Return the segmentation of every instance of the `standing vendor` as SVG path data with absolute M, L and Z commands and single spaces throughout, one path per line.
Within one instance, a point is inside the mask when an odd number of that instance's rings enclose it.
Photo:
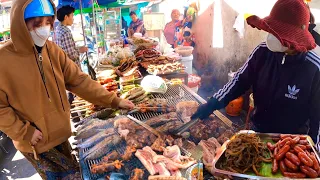
M 143 21 L 138 18 L 136 13 L 134 12 L 130 12 L 130 14 L 129 14 L 131 18 L 132 22 L 131 22 L 129 27 L 128 30 L 128 36 L 131 37 L 135 34 L 133 33 L 141 33 L 143 37 L 145 35 L 146 31 L 144 27 L 144 25 Z
M 174 46 L 174 39 L 176 28 L 176 23 L 179 21 L 180 13 L 178 9 L 173 9 L 171 13 L 171 17 L 172 21 L 166 24 L 164 30 L 164 35 L 166 38 L 166 40 L 168 44 L 172 45 L 173 48 Z
M 255 109 L 253 115 L 252 122 L 254 126 L 253 130 L 260 132 L 276 133 L 309 134 L 316 144 L 319 142 L 320 99 L 320 57 L 310 50 L 314 49 L 316 46 L 314 39 L 308 30 L 310 17 L 310 12 L 303 0 L 278 0 L 274 6 L 269 16 L 263 19 L 256 16 L 252 16 L 247 19 L 249 25 L 268 32 L 267 40 L 259 45 L 254 49 L 247 62 L 239 69 L 234 78 L 221 89 L 205 104 L 200 106 L 192 118 L 206 119 L 213 111 L 224 107 L 231 101 L 240 96 L 252 87 L 253 91 Z
M 134 105 L 129 101 L 118 98 L 115 93 L 108 92 L 99 83 L 94 81 L 87 75 L 81 72 L 79 68 L 67 55 L 62 49 L 52 42 L 47 40 L 53 27 L 55 15 L 55 10 L 53 2 L 48 0 L 17 0 L 13 2 L 11 12 L 11 33 L 12 39 L 5 44 L 0 50 L 0 81 L 1 85 L 0 90 L 0 130 L 6 134 L 12 139 L 15 146 L 34 167 L 43 179 L 53 180 L 60 179 L 80 179 L 78 163 L 73 158 L 71 154 L 71 149 L 68 139 L 71 135 L 70 114 L 70 108 L 65 91 L 68 90 L 76 94 L 86 100 L 94 104 L 109 107 L 131 109 Z M 34 155 L 38 155 L 38 161 Z

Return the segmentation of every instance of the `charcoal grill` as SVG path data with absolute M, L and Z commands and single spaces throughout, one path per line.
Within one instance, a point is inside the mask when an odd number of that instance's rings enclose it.
M 166 94 L 153 94 L 151 98 L 158 98 L 167 99 L 169 106 L 175 106 L 178 102 L 187 101 L 195 101 L 201 104 L 207 102 L 198 95 L 192 91 L 185 85 L 169 85 Z M 79 152 L 81 172 L 84 180 L 89 180 L 104 179 L 107 174 L 96 175 L 91 173 L 90 168 L 92 164 L 96 164 L 100 162 L 100 160 L 89 160 L 87 161 L 80 158 L 84 155 L 82 154 L 89 149 L 80 149 Z M 144 167 L 142 163 L 134 156 L 129 162 L 125 162 L 125 168 L 121 169 L 120 173 L 124 174 L 129 178 L 131 172 L 136 168 L 145 169 L 145 175 L 144 179 L 148 179 L 149 173 Z M 130 115 L 134 117 L 139 120 L 144 121 L 151 118 L 163 114 L 161 113 L 153 112 L 149 112 L 143 113 L 135 112 Z M 112 149 L 108 152 L 106 152 L 106 155 L 115 149 L 120 155 L 124 153 L 126 146 L 125 141 Z M 182 151 L 183 154 L 187 154 L 189 153 L 183 150 Z M 94 113 L 90 118 L 96 118 Z

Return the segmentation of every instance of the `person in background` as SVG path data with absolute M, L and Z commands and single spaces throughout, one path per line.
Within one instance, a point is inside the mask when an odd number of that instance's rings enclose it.
M 129 14 L 131 18 L 132 22 L 131 22 L 129 27 L 128 29 L 128 33 L 129 37 L 132 37 L 134 33 L 141 33 L 143 37 L 145 35 L 146 31 L 144 27 L 144 25 L 143 21 L 138 18 L 136 13 L 134 12 L 130 12 L 130 14 Z
M 190 46 L 195 47 L 195 43 L 192 38 L 192 35 L 190 31 L 184 31 L 182 43 L 182 46 Z
M 251 120 L 253 125 L 251 128 L 257 132 L 268 133 L 299 134 L 309 134 L 319 149 L 320 96 L 320 57 L 312 51 L 316 46 L 315 41 L 311 34 L 308 30 L 310 17 L 310 12 L 307 6 L 303 0 L 278 0 L 273 7 L 269 16 L 261 19 L 257 16 L 251 16 L 247 18 L 247 23 L 253 27 L 266 31 L 268 34 L 267 39 L 255 48 L 249 57 L 247 62 L 241 67 L 232 80 L 216 93 L 213 96 L 206 104 L 200 106 L 197 111 L 192 117 L 192 119 L 206 119 L 215 110 L 223 108 L 231 101 L 239 97 L 252 87 L 254 99 L 254 105 L 253 116 Z
M 175 9 L 171 11 L 171 17 L 172 21 L 166 24 L 164 30 L 164 35 L 166 38 L 168 44 L 172 45 L 173 48 L 174 46 L 174 39 L 176 28 L 176 24 L 179 20 L 180 14 L 179 10 Z
M 55 17 L 55 7 L 51 0 L 17 0 L 12 2 L 10 31 L 12 39 L 7 42 L 0 50 L 0 130 L 9 136 L 13 141 L 14 145 L 34 167 L 43 179 L 49 180 L 64 179 L 80 180 L 79 164 L 71 153 L 72 150 L 68 140 L 72 133 L 70 122 L 70 108 L 65 91 L 68 90 L 76 94 L 82 98 L 94 104 L 117 109 L 119 108 L 130 109 L 135 105 L 130 101 L 118 98 L 116 94 L 108 91 L 97 82 L 81 71 L 79 67 L 72 61 L 62 49 L 48 39 L 53 28 L 53 24 Z
M 73 7 L 69 6 L 62 6 L 57 12 L 57 19 L 58 19 L 60 23 L 57 27 L 55 31 L 55 37 L 54 42 L 65 51 L 69 58 L 72 59 L 81 69 L 81 63 L 79 57 L 80 57 L 80 53 L 84 53 L 88 51 L 88 47 L 84 47 L 76 48 L 75 42 L 71 31 L 67 26 L 71 26 L 73 25 L 74 17 L 73 19 L 75 9 Z M 75 96 L 70 92 L 67 92 L 68 96 L 69 103 L 71 104 L 73 101 Z
M 125 34 L 123 35 L 128 36 L 128 32 L 126 31 L 128 31 L 128 27 L 127 22 L 124 18 L 123 16 L 121 17 L 122 21 L 122 28 L 125 32 Z
M 315 22 L 315 18 L 311 11 L 310 7 L 308 6 L 310 13 L 310 22 L 308 31 L 309 29 L 309 31 L 312 35 L 315 40 L 316 45 L 317 44 L 316 48 L 313 49 L 313 50 L 316 54 L 320 56 L 320 46 L 319 48 L 320 42 L 320 35 L 314 30 L 316 26 Z
M 67 26 L 72 26 L 73 24 L 74 18 L 74 13 L 75 9 L 73 7 L 69 6 L 64 6 L 57 10 L 57 18 L 60 22 L 55 31 L 55 37 L 54 42 L 65 51 L 69 58 L 71 59 L 81 68 L 79 56 L 80 56 L 80 53 L 84 53 L 88 51 L 88 47 L 84 47 L 76 48 L 74 39 L 73 38 L 71 31 Z

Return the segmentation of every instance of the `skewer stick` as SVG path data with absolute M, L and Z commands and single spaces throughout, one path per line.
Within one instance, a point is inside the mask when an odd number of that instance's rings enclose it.
M 39 157 L 38 159 L 37 153 L 34 146 L 30 143 L 29 143 L 31 146 L 33 152 L 34 158 L 35 160 L 39 160 Z

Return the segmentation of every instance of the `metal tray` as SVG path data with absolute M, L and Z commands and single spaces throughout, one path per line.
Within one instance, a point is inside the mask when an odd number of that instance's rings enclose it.
M 184 85 L 169 85 L 166 94 L 152 94 L 152 97 L 155 98 L 167 99 L 169 105 L 175 105 L 179 102 L 184 101 L 196 101 L 200 104 L 207 102 L 199 96 Z M 97 175 L 90 173 L 91 165 L 100 161 L 101 160 L 86 160 L 80 159 L 80 163 L 82 178 L 86 180 L 105 179 L 104 178 L 108 173 Z M 149 175 L 140 161 L 134 156 L 126 165 L 129 168 L 122 169 L 120 172 L 126 175 L 127 179 L 131 174 L 127 172 L 133 171 L 134 168 L 140 168 L 145 170 L 145 174 L 144 179 L 147 179 L 148 175 Z M 146 121 L 151 118 L 162 114 L 163 113 L 152 112 L 142 113 L 133 113 L 130 115 L 141 121 Z M 124 142 L 116 147 L 111 148 L 109 152 L 116 150 L 120 154 L 124 153 L 126 147 Z M 220 112 L 216 111 L 214 114 L 226 124 L 226 127 L 230 125 L 231 121 L 225 120 L 224 116 Z M 101 117 L 101 112 L 95 113 L 88 117 L 83 121 L 88 120 L 94 118 Z M 79 157 L 82 157 L 84 152 L 85 152 L 89 149 L 79 149 Z M 190 152 L 184 151 L 186 150 L 181 149 L 184 155 L 188 155 Z M 197 141 L 190 136 L 189 140 L 195 142 Z M 204 174 L 206 178 L 209 174 Z M 104 153 L 108 155 L 108 152 Z M 181 174 L 184 174 L 183 170 Z M 103 117 L 99 119 L 104 119 Z
M 266 177 L 250 175 L 238 173 L 236 173 L 220 169 L 215 166 L 219 163 L 219 161 L 220 159 L 225 152 L 227 148 L 227 144 L 231 141 L 229 140 L 225 142 L 217 152 L 212 164 L 213 164 L 211 172 L 214 172 L 215 175 L 219 175 L 226 176 L 232 179 L 291 179 L 293 178 L 281 177 L 277 177 L 279 178 L 273 177 Z M 280 134 L 272 133 L 261 133 L 250 130 L 241 130 L 232 137 L 229 139 L 233 139 L 236 135 L 243 134 L 250 134 L 254 133 L 258 135 L 261 139 L 268 139 L 277 138 L 281 135 Z M 313 147 L 314 143 L 309 135 L 300 135 L 303 136 L 307 136 L 307 139 L 309 143 L 312 147 L 312 151 L 315 152 L 316 157 L 320 163 L 320 159 L 319 156 L 317 152 Z M 292 135 L 294 134 L 289 134 Z

